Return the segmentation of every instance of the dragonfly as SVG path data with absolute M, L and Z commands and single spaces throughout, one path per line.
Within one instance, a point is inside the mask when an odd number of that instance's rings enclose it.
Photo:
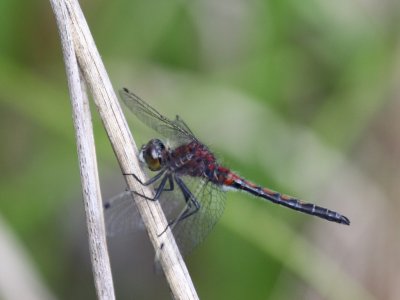
M 131 175 L 143 185 L 147 186 L 151 185 L 155 187 L 155 193 L 153 198 L 148 198 L 135 192 L 128 191 L 117 196 L 105 203 L 106 225 L 108 234 L 111 235 L 126 230 L 125 227 L 138 227 L 135 220 L 140 219 L 132 197 L 142 197 L 154 201 L 160 201 L 181 252 L 187 254 L 205 239 L 222 215 L 225 206 L 226 192 L 233 190 L 246 192 L 261 199 L 310 215 L 341 224 L 350 225 L 350 220 L 342 214 L 298 199 L 255 184 L 220 164 L 210 149 L 197 138 L 183 120 L 178 116 L 172 120 L 164 116 L 139 97 L 124 87 L 120 92 L 121 99 L 130 110 L 139 120 L 165 138 L 165 140 L 154 138 L 141 147 L 138 157 L 140 161 L 152 176 L 147 181 L 143 182 L 134 174 L 124 174 Z

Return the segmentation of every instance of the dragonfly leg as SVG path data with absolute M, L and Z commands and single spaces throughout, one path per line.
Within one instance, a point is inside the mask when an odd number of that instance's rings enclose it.
M 168 187 L 164 187 L 162 191 L 173 191 L 174 189 L 174 184 L 171 174 L 169 174 L 165 176 L 168 177 L 169 183 L 169 187 L 167 188 Z M 158 187 L 155 189 L 157 190 L 160 188 Z
M 129 191 L 139 196 L 151 201 L 157 201 L 163 191 L 172 191 L 174 188 L 174 186 L 171 174 L 166 174 L 162 179 L 159 186 L 156 188 L 156 192 L 154 196 L 155 197 L 149 197 L 135 191 Z M 169 183 L 169 187 L 166 188 L 165 185 L 166 187 L 167 180 Z M 156 176 L 160 177 L 158 174 Z M 153 178 L 149 180 L 149 181 L 153 179 L 154 177 Z
M 158 236 L 161 236 L 168 228 L 169 227 L 173 227 L 181 221 L 191 216 L 197 212 L 200 208 L 200 204 L 197 200 L 196 198 L 185 184 L 179 177 L 175 176 L 174 175 L 175 180 L 183 194 L 186 204 L 186 208 L 180 213 L 178 217 L 169 222 L 167 226 Z
M 160 196 L 163 191 L 173 191 L 174 189 L 174 185 L 171 174 L 167 174 L 162 180 L 160 184 L 156 189 L 155 187 L 156 193 L 153 199 L 154 200 L 158 200 Z M 167 179 L 170 187 L 166 187 Z
M 131 176 L 137 181 L 141 184 L 145 186 L 147 186 L 157 181 L 167 170 L 168 169 L 163 169 L 165 170 L 162 170 L 157 174 L 153 177 L 149 179 L 150 180 L 144 182 L 139 179 L 134 173 L 123 173 L 123 175 L 127 176 Z
M 196 213 L 197 213 L 200 208 L 200 204 L 196 198 L 185 184 L 179 177 L 175 176 L 175 180 L 182 192 L 187 205 L 185 209 L 180 215 L 177 220 L 175 220 L 171 223 L 177 223 L 191 216 Z

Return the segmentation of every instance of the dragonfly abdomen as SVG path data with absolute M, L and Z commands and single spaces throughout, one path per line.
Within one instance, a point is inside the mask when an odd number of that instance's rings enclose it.
M 298 199 L 292 197 L 257 185 L 244 179 L 224 168 L 218 168 L 219 174 L 219 182 L 225 187 L 245 191 L 253 195 L 270 201 L 274 203 L 279 204 L 297 211 L 312 215 L 331 221 L 348 225 L 351 223 L 348 218 L 336 212 L 316 205 L 311 203 L 306 203 Z

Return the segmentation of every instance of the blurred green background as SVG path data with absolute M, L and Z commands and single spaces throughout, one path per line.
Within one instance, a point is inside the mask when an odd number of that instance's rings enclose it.
M 400 113 L 400 1 L 273 1 L 254 0 L 152 1 L 87 1 L 80 2 L 115 89 L 127 86 L 168 116 L 181 115 L 198 136 L 214 150 L 224 164 L 255 182 L 340 212 L 352 219 L 351 227 L 335 224 L 285 209 L 240 193 L 229 193 L 225 214 L 209 237 L 186 261 L 201 299 L 400 299 L 400 270 L 399 210 Z M 59 38 L 49 1 L 0 1 L 0 171 L 0 251 L 2 259 L 0 270 L 0 299 L 95 299 L 89 254 L 71 112 Z M 117 299 L 169 299 L 168 288 L 162 277 L 153 274 L 153 252 L 144 234 L 110 239 L 109 246 Z M 103 196 L 107 199 L 125 188 L 123 178 L 99 119 L 93 108 L 96 140 Z M 133 135 L 142 143 L 151 137 L 138 126 Z

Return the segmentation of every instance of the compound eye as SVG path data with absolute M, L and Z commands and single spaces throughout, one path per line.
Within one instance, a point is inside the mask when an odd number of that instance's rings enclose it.
M 151 171 L 157 171 L 161 169 L 161 159 L 157 153 L 158 152 L 153 149 L 149 148 L 143 153 L 143 157 L 148 167 Z
M 155 171 L 157 171 L 161 169 L 161 164 L 160 159 L 151 157 L 145 155 L 144 160 L 145 158 L 146 163 L 150 170 Z
M 152 171 L 157 171 L 164 167 L 166 155 L 167 155 L 165 146 L 164 145 L 159 139 L 151 139 L 147 144 L 142 147 L 139 154 L 139 158 L 142 162 L 146 164 L 148 168 Z

